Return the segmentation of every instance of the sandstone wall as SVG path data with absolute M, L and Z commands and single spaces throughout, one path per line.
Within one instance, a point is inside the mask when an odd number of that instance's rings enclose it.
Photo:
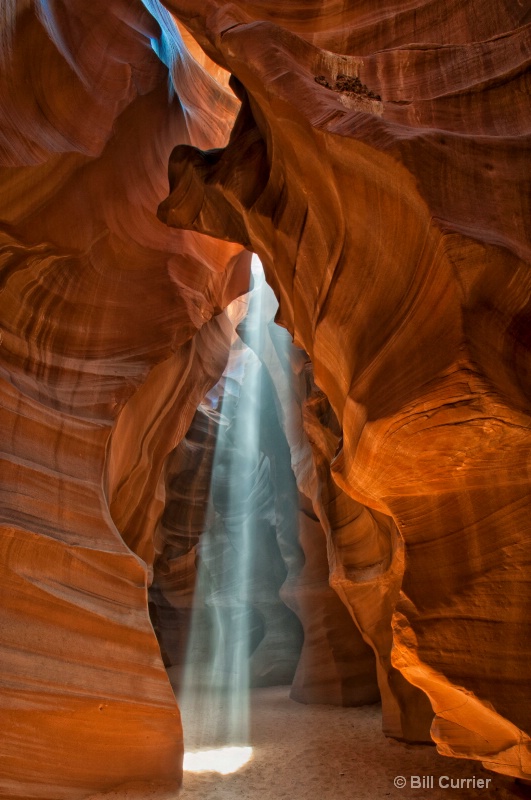
M 507 2 L 491 7 L 479 2 L 439 4 L 396 5 L 377 11 L 358 3 L 313 3 L 287 8 L 282 3 L 207 2 L 199 13 L 192 0 L 166 0 L 212 58 L 231 71 L 242 106 L 227 148 L 209 156 L 183 145 L 171 154 L 171 192 L 158 211 L 167 223 L 243 243 L 257 252 L 280 299 L 279 319 L 311 357 L 317 385 L 325 392 L 340 426 L 340 440 L 330 468 L 338 486 L 373 513 L 393 519 L 403 542 L 404 575 L 393 618 L 392 665 L 428 695 L 436 717 L 430 730 L 442 753 L 480 759 L 490 768 L 516 776 L 529 775 L 528 654 L 529 553 L 526 547 L 529 512 L 529 328 L 530 324 L 529 231 L 529 106 L 527 102 L 529 28 L 525 10 Z M 348 603 L 354 599 L 340 576 L 334 581 Z
M 0 70 L 1 194 L 1 325 L 2 503 L 1 660 L 2 664 L 0 794 L 5 798 L 77 797 L 127 781 L 157 781 L 177 785 L 181 775 L 182 735 L 178 712 L 147 611 L 154 529 L 164 502 L 157 487 L 164 458 L 186 431 L 199 401 L 225 368 L 231 328 L 219 311 L 248 285 L 249 257 L 236 245 L 225 246 L 197 235 L 170 231 L 156 219 L 156 206 L 166 189 L 167 158 L 175 141 L 223 145 L 237 102 L 181 50 L 170 63 L 173 84 L 181 86 L 182 101 L 169 91 L 168 70 L 152 50 L 150 39 L 164 40 L 160 24 L 138 3 L 20 4 Z
M 473 758 L 502 773 L 529 777 L 529 506 L 531 281 L 529 275 L 529 20 L 524 4 L 480 0 L 384 5 L 343 0 L 285 2 L 167 0 L 191 44 L 193 36 L 207 54 L 195 62 L 184 49 L 175 24 L 156 2 L 45 2 L 6 4 L 0 84 L 0 326 L 2 434 L 2 565 L 1 632 L 3 744 L 0 785 L 5 798 L 74 798 L 127 781 L 180 782 L 181 724 L 148 614 L 147 590 L 160 543 L 156 532 L 164 507 L 164 460 L 186 433 L 200 401 L 223 372 L 233 330 L 222 310 L 249 286 L 249 248 L 259 254 L 280 303 L 278 318 L 311 359 L 318 392 L 305 407 L 305 427 L 314 441 L 312 460 L 293 420 L 283 423 L 299 487 L 313 503 L 302 502 L 308 557 L 317 541 L 326 542 L 329 580 L 357 625 L 355 644 L 364 661 L 376 651 L 388 733 L 413 738 L 425 735 L 426 719 L 434 715 L 431 733 L 441 753 Z M 324 589 L 327 575 L 320 555 L 313 566 Z M 227 69 L 242 104 L 223 86 Z

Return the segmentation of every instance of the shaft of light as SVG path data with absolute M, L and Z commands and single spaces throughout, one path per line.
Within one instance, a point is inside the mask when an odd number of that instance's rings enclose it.
M 230 764 L 245 763 L 250 758 L 249 735 L 249 661 L 251 649 L 252 600 L 255 523 L 259 514 L 260 479 L 264 472 L 264 457 L 260 451 L 260 396 L 261 366 L 256 354 L 260 346 L 262 293 L 265 285 L 261 264 L 253 264 L 254 290 L 250 293 L 248 311 L 245 320 L 247 346 L 237 339 L 224 379 L 240 389 L 223 395 L 220 412 L 226 423 L 219 428 L 212 470 L 209 524 L 200 539 L 198 573 L 184 678 L 179 699 L 183 715 L 187 751 L 186 764 L 198 764 L 200 758 L 218 766 L 202 767 L 224 773 L 234 771 Z

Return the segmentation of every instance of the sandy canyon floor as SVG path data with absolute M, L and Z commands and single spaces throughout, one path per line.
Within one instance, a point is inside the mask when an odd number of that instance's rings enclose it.
M 289 686 L 253 690 L 251 701 L 251 740 L 254 756 L 240 771 L 225 775 L 209 772 L 197 773 L 185 772 L 183 787 L 179 794 L 159 792 L 146 786 L 131 786 L 127 789 L 91 796 L 90 800 L 201 800 L 385 800 L 505 800 L 509 798 L 531 796 L 530 792 L 472 762 L 440 757 L 433 746 L 413 746 L 385 738 L 381 731 L 381 710 L 379 705 L 356 708 L 341 708 L 324 705 L 303 705 L 289 699 Z M 462 787 L 452 788 L 450 781 L 466 780 Z M 425 784 L 416 789 L 413 776 L 418 776 Z M 183 715 L 185 731 L 194 724 Z M 223 713 L 223 707 L 212 708 L 212 715 Z M 483 788 L 477 788 L 478 778 L 484 782 Z M 475 776 L 476 788 L 471 785 Z M 471 779 L 467 789 L 466 779 Z

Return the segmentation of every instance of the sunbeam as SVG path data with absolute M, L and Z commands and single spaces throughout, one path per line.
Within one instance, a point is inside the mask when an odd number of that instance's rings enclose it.
M 252 602 L 255 579 L 256 539 L 260 529 L 259 520 L 269 513 L 262 506 L 264 497 L 270 497 L 268 459 L 260 450 L 260 416 L 261 366 L 258 356 L 261 332 L 260 318 L 265 280 L 260 262 L 253 262 L 253 287 L 248 296 L 248 307 L 245 319 L 246 344 L 236 337 L 223 378 L 224 388 L 211 482 L 209 523 L 201 538 L 198 553 L 198 573 L 187 658 L 181 690 L 180 703 L 184 714 L 195 721 L 189 747 L 217 755 L 215 760 L 226 757 L 231 764 L 236 753 L 249 755 L 249 666 L 253 643 L 253 634 L 259 623 L 253 613 Z M 223 714 L 213 721 L 212 707 L 223 706 Z

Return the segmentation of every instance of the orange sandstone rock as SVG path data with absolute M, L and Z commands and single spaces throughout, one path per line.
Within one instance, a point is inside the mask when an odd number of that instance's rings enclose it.
M 249 257 L 238 246 L 221 244 L 199 235 L 170 231 L 156 219 L 156 206 L 166 189 L 166 161 L 176 140 L 209 146 L 223 144 L 237 104 L 183 49 L 171 67 L 174 87 L 181 87 L 181 102 L 169 89 L 167 68 L 154 53 L 149 41 L 161 36 L 160 24 L 138 3 L 78 3 L 20 6 L 0 72 L 1 195 L 0 266 L 2 472 L 0 657 L 2 662 L 0 792 L 5 797 L 62 799 L 78 797 L 128 781 L 154 781 L 180 785 L 182 740 L 180 719 L 147 610 L 154 532 L 163 504 L 156 491 L 164 458 L 186 431 L 201 397 L 222 372 L 228 351 L 228 321 L 219 312 L 248 285 Z
M 378 11 L 349 3 L 309 3 L 304 10 L 278 3 L 207 2 L 199 13 L 192 0 L 166 0 L 212 58 L 232 72 L 242 107 L 227 148 L 208 155 L 186 145 L 175 148 L 170 161 L 171 192 L 158 213 L 170 225 L 204 232 L 249 246 L 259 254 L 280 301 L 279 319 L 311 357 L 317 385 L 326 393 L 339 424 L 340 441 L 330 466 L 336 483 L 351 498 L 369 509 L 372 521 L 362 539 L 369 551 L 394 521 L 403 544 L 404 574 L 393 620 L 392 662 L 406 680 L 425 691 L 436 716 L 431 732 L 442 753 L 482 760 L 489 768 L 514 776 L 529 777 L 529 564 L 526 542 L 530 504 L 528 465 L 531 446 L 529 376 L 529 105 L 522 90 L 528 79 L 529 30 L 523 10 L 505 2 L 494 9 L 481 2 L 452 2 L 441 16 L 438 4 Z M 346 595 L 345 600 L 366 611 L 366 598 Z M 382 603 L 394 591 L 381 577 Z M 356 77 L 367 92 L 346 91 Z M 353 80 L 332 92 L 339 75 Z
M 223 371 L 233 330 L 222 309 L 248 286 L 249 248 L 259 253 L 280 302 L 278 318 L 310 356 L 325 410 L 306 405 L 306 428 L 314 439 L 314 465 L 296 424 L 284 424 L 299 485 L 321 517 L 307 526 L 308 554 L 326 537 L 329 579 L 358 625 L 349 644 L 361 653 L 369 696 L 373 690 L 368 643 L 376 650 L 388 732 L 413 738 L 424 734 L 428 697 L 434 717 L 431 734 L 442 753 L 477 759 L 500 773 L 529 777 L 529 550 L 530 363 L 528 22 L 523 4 L 477 0 L 387 6 L 331 0 L 300 3 L 168 0 L 167 5 L 207 53 L 197 62 L 183 49 L 172 18 L 138 3 L 71 0 L 68 4 L 20 3 L 5 37 L 0 74 L 0 199 L 2 474 L 2 709 L 4 732 L 0 786 L 5 797 L 72 799 L 128 781 L 179 782 L 182 746 L 179 716 L 148 615 L 147 589 L 160 543 L 164 460 L 183 437 L 203 396 Z M 218 81 L 231 71 L 242 108 Z M 156 218 L 157 205 L 167 193 L 166 164 L 170 161 L 171 194 L 158 213 L 174 230 Z M 326 570 L 319 554 L 314 563 L 325 595 Z

